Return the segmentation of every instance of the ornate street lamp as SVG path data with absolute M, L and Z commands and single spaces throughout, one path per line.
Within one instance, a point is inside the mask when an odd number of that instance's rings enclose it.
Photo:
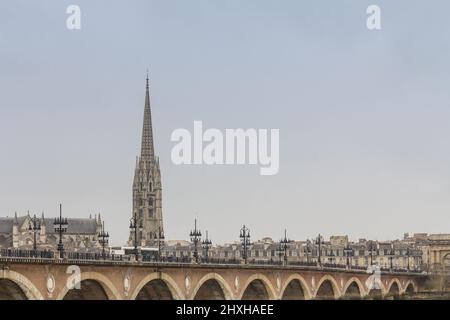
M 135 211 L 133 216 L 130 220 L 130 231 L 134 233 L 134 240 L 133 238 L 135 261 L 138 261 L 139 256 L 138 247 L 138 232 L 142 232 L 143 228 L 142 222 L 137 216 L 137 212 Z
M 276 250 L 276 252 L 278 256 L 279 260 L 279 264 L 282 264 L 283 248 L 282 249 L 281 239 Z
M 37 233 L 39 233 L 41 229 L 41 227 L 39 219 L 34 215 L 29 224 L 29 226 L 28 230 L 33 232 L 34 239 L 33 244 L 33 248 L 34 254 L 36 254 L 37 248 Z
M 212 244 L 211 238 L 210 240 L 208 237 L 208 231 L 206 231 L 206 236 L 204 240 L 202 242 L 202 248 L 204 249 L 205 255 L 205 261 L 208 262 L 209 258 L 209 249 L 211 248 Z
M 247 264 L 248 254 L 248 247 L 250 244 L 250 231 L 244 224 L 243 226 L 240 230 L 240 238 L 242 249 L 242 257 L 244 260 L 244 264 Z
M 395 252 L 393 244 L 391 244 L 391 247 L 389 251 L 390 268 L 391 273 L 393 270 L 393 260 L 395 256 Z
M 353 256 L 353 250 L 350 246 L 348 242 L 347 244 L 343 250 L 346 257 L 346 265 L 348 270 L 350 267 L 350 256 Z
M 312 252 L 311 247 L 310 249 L 309 243 L 306 243 L 306 245 L 304 249 L 305 255 L 306 253 L 307 263 L 310 263 L 310 256 Z
M 165 236 L 163 231 L 160 225 L 158 228 L 158 240 L 157 238 L 158 244 L 158 261 L 161 261 L 161 256 L 162 246 L 164 242 Z
M 198 244 L 201 240 L 201 231 L 197 229 L 197 219 L 195 219 L 194 228 L 194 230 L 191 230 L 190 235 L 191 242 L 194 244 L 194 260 L 197 264 L 199 261 L 198 248 Z
M 280 250 L 281 248 L 283 255 L 284 253 L 284 262 L 287 266 L 288 259 L 287 252 L 287 250 L 289 246 L 293 241 L 287 238 L 287 232 L 285 228 L 284 236 L 285 237 L 280 240 Z
M 370 266 L 374 265 L 373 264 L 373 254 L 376 253 L 376 244 L 372 241 L 370 241 L 368 247 L 370 258 Z
M 315 240 L 315 244 L 318 245 L 318 265 L 320 266 L 322 265 L 321 260 L 321 247 L 323 243 L 323 237 L 319 234 Z
M 102 257 L 104 261 L 106 259 L 106 255 L 105 248 L 108 244 L 109 242 L 109 233 L 105 231 L 104 224 L 104 220 L 102 224 L 102 229 L 99 233 L 98 235 L 99 241 L 102 246 Z
M 54 219 L 54 229 L 59 235 L 59 242 L 57 248 L 59 252 L 61 260 L 64 256 L 64 248 L 62 239 L 63 235 L 63 233 L 67 232 L 68 224 L 67 218 L 63 218 L 62 215 L 62 204 L 60 204 L 60 215 L 59 217 Z
M 410 258 L 412 251 L 409 247 L 408 247 L 406 251 L 407 261 L 407 271 L 410 271 Z

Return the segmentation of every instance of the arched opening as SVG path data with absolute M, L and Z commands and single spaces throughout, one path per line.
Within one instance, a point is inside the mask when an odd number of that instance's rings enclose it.
M 74 288 L 67 292 L 62 300 L 108 300 L 108 297 L 104 289 L 100 283 L 94 280 L 89 279 L 81 281 L 79 288 L 80 289 Z
M 305 298 L 305 294 L 301 283 L 298 279 L 294 279 L 289 282 L 284 291 L 282 296 L 282 300 L 304 300 Z
M 327 279 L 328 280 L 324 280 L 320 286 L 316 294 L 316 299 L 334 299 L 335 297 L 335 293 L 333 285 L 331 281 Z
M 135 300 L 172 300 L 173 296 L 168 286 L 164 281 L 159 279 L 156 279 L 151 281 L 144 285 L 137 295 Z
M 409 295 L 410 296 L 414 294 L 414 285 L 411 283 L 409 283 L 405 290 L 405 295 Z
M 260 279 L 255 279 L 248 285 L 244 292 L 242 296 L 242 300 L 267 300 L 269 299 L 269 295 L 263 281 L 259 280 Z
M 356 281 L 353 281 L 347 288 L 344 294 L 343 299 L 359 299 L 361 298 L 361 294 L 360 289 Z
M 386 296 L 387 299 L 398 299 L 400 293 L 399 286 L 397 283 L 398 282 L 393 282 L 391 286 L 390 287 L 388 294 Z
M 22 289 L 14 281 L 7 279 L 0 279 L 0 300 L 27 300 L 27 297 Z
M 214 279 L 210 279 L 206 281 L 205 281 L 198 290 L 194 298 L 194 300 L 225 300 L 225 295 L 218 281 Z

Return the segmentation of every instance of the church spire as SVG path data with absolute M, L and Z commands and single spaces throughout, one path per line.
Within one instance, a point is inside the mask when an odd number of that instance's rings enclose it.
M 146 87 L 145 104 L 144 111 L 144 115 L 142 135 L 141 155 L 141 159 L 145 162 L 153 162 L 154 154 L 153 139 L 152 124 L 150 103 L 149 90 L 149 79 L 148 72 L 147 70 Z

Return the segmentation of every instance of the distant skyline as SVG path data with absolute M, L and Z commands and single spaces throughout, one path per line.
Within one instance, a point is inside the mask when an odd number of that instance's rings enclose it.
M 447 1 L 434 1 L 433 5 L 408 1 L 281 1 L 143 1 L 44 1 L 5 0 L 0 6 L 0 216 L 33 214 L 51 217 L 58 215 L 58 205 L 62 202 L 65 217 L 84 217 L 101 213 L 114 246 L 125 244 L 132 210 L 132 186 L 135 158 L 139 154 L 144 104 L 146 68 L 150 73 L 150 92 L 156 155 L 160 157 L 164 222 L 167 239 L 187 239 L 196 217 L 201 231 L 207 230 L 214 243 L 236 241 L 243 223 L 249 227 L 254 240 L 269 236 L 278 241 L 287 227 L 289 238 L 301 240 L 317 236 L 348 235 L 351 239 L 366 238 L 381 240 L 402 238 L 404 232 L 450 233 L 450 90 L 450 22 L 447 17 L 450 7 Z M 202 121 L 205 127 L 224 129 L 235 128 L 280 129 L 279 174 L 272 176 L 260 176 L 258 167 L 246 165 L 214 166 L 198 165 L 176 166 L 171 161 L 171 133 L 178 128 L 192 128 L 195 120 Z M 381 6 L 382 30 L 370 31 L 366 28 L 366 9 L 371 3 Z M 82 13 L 82 30 L 68 30 L 66 8 L 72 4 L 80 5 Z

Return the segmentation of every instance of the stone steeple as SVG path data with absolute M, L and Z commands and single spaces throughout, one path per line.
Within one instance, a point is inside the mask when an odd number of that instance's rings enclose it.
M 153 135 L 152 122 L 150 102 L 149 91 L 149 79 L 147 73 L 146 84 L 146 90 L 145 101 L 144 114 L 142 134 L 141 149 L 141 160 L 147 162 L 147 164 L 153 162 L 154 158 L 154 152 Z
M 136 166 L 134 174 L 133 189 L 133 208 L 132 217 L 136 216 L 138 220 L 138 225 L 142 225 L 142 231 L 138 232 L 138 246 L 152 246 L 157 244 L 159 232 L 163 232 L 162 205 L 162 196 L 161 177 L 158 158 L 155 157 L 154 148 L 151 111 L 150 103 L 149 84 L 149 79 L 147 74 L 146 83 L 146 87 L 141 147 L 141 155 L 136 160 Z M 128 243 L 130 246 L 134 246 L 135 232 L 131 232 Z

